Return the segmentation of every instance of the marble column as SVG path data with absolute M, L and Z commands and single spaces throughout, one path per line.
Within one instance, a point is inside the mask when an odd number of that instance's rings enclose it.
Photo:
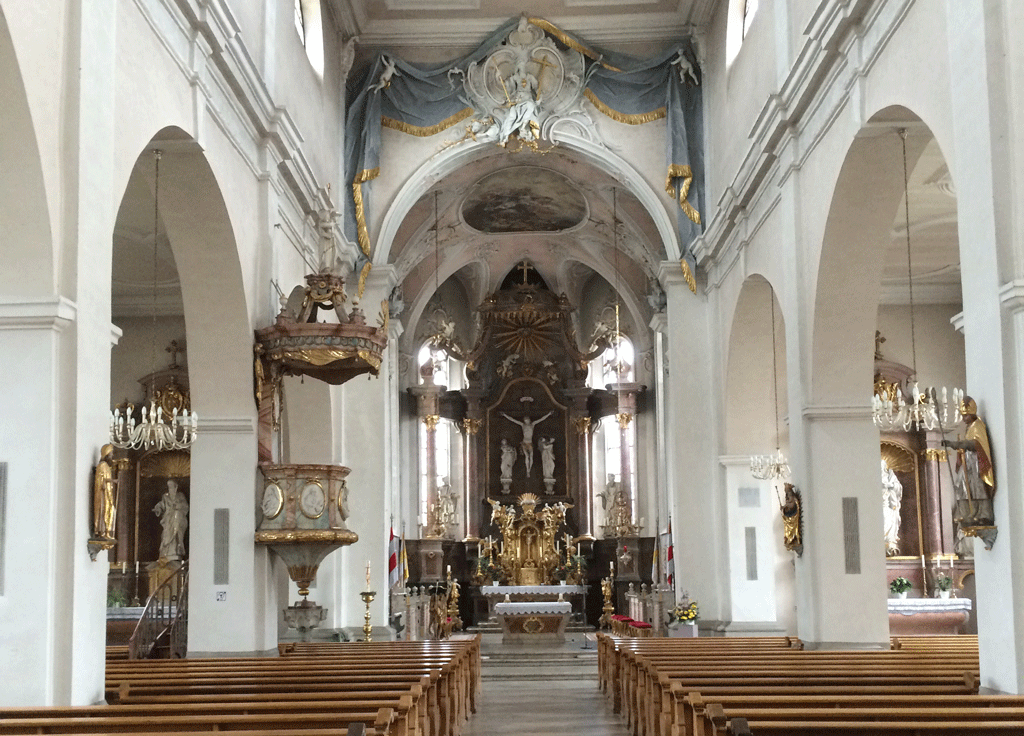
M 436 437 L 437 425 L 440 420 L 439 412 L 440 397 L 447 387 L 435 385 L 431 382 L 408 388 L 409 392 L 417 398 L 417 413 L 425 431 L 424 454 L 425 488 L 421 489 L 422 497 L 426 502 L 426 509 L 419 508 L 418 514 L 423 530 L 423 537 L 440 537 L 443 532 L 438 530 L 433 514 L 437 507 L 438 495 L 436 455 Z
M 575 443 L 569 456 L 575 460 L 573 468 L 566 469 L 568 491 L 576 505 L 577 537 L 592 539 L 594 530 L 592 474 L 591 470 L 592 434 L 593 424 L 587 408 L 587 400 L 591 392 L 590 387 L 566 388 L 565 395 L 570 401 L 570 424 L 565 441 Z
M 461 427 L 465 440 L 464 465 L 464 476 L 465 498 L 463 511 L 465 516 L 466 542 L 479 538 L 482 521 L 481 517 L 482 503 L 487 494 L 487 479 L 480 480 L 483 455 L 487 450 L 481 447 L 481 430 L 483 426 L 483 412 L 480 400 L 487 394 L 483 390 L 468 388 L 461 391 L 467 403 L 466 414 Z

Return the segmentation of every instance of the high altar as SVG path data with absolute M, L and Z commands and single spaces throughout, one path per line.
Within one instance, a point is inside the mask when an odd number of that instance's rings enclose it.
M 486 544 L 484 548 L 496 567 L 500 569 L 500 579 L 519 586 L 536 586 L 556 582 L 555 571 L 561 564 L 561 554 L 556 539 L 559 529 L 565 522 L 565 511 L 572 506 L 563 502 L 556 503 L 537 511 L 538 497 L 531 493 L 524 493 L 517 498 L 521 513 L 517 513 L 514 505 L 503 506 L 496 501 L 490 500 L 492 507 L 492 520 L 500 529 L 501 541 L 496 556 L 493 544 Z M 567 554 L 571 554 L 567 541 Z

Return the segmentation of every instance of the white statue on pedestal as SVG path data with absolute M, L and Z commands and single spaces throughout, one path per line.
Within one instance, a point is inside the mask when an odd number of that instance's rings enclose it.
M 503 438 L 501 444 L 500 479 L 503 491 L 508 491 L 512 480 L 512 471 L 516 456 L 516 450 L 507 440 Z
M 189 505 L 185 495 L 179 490 L 177 481 L 172 479 L 167 481 L 167 490 L 154 508 L 154 513 L 160 517 L 162 529 L 159 553 L 160 557 L 170 560 L 177 560 L 183 558 L 185 554 L 184 536 L 187 529 Z
M 899 554 L 899 533 L 901 521 L 901 510 L 903 490 L 902 485 L 893 470 L 887 464 L 883 458 L 881 464 L 881 478 L 883 494 L 884 534 L 887 556 Z
M 553 494 L 555 461 L 554 450 L 554 437 L 543 437 L 539 439 L 542 467 L 546 493 Z

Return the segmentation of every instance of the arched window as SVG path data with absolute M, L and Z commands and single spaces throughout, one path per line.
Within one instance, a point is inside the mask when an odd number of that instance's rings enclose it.
M 605 494 L 610 481 L 631 489 L 636 489 L 635 422 L 631 422 L 623 429 L 616 414 L 602 418 L 594 436 L 593 490 L 599 496 Z M 591 363 L 588 381 L 591 388 L 603 388 L 620 383 L 629 383 L 635 381 L 635 349 L 630 339 L 620 333 L 606 351 Z M 606 515 L 601 524 L 606 520 L 614 499 L 606 496 L 596 501 L 595 508 L 604 510 Z M 630 476 L 623 482 L 623 460 L 626 456 Z
M 303 13 L 302 0 L 294 0 L 294 22 L 296 30 L 303 45 L 305 46 L 305 26 Z
M 294 0 L 294 23 L 301 42 L 305 48 L 307 56 L 315 72 L 322 78 L 324 71 L 324 56 L 321 0 Z
M 747 34 L 758 7 L 758 0 L 744 0 L 742 23 L 742 35 L 744 39 Z

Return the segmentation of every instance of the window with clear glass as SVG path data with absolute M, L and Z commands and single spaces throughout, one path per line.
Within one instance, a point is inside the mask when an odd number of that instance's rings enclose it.
M 302 0 L 294 0 L 294 22 L 296 30 L 303 45 L 305 45 L 305 27 Z
M 758 8 L 758 0 L 744 0 L 743 11 L 743 37 L 745 38 Z

